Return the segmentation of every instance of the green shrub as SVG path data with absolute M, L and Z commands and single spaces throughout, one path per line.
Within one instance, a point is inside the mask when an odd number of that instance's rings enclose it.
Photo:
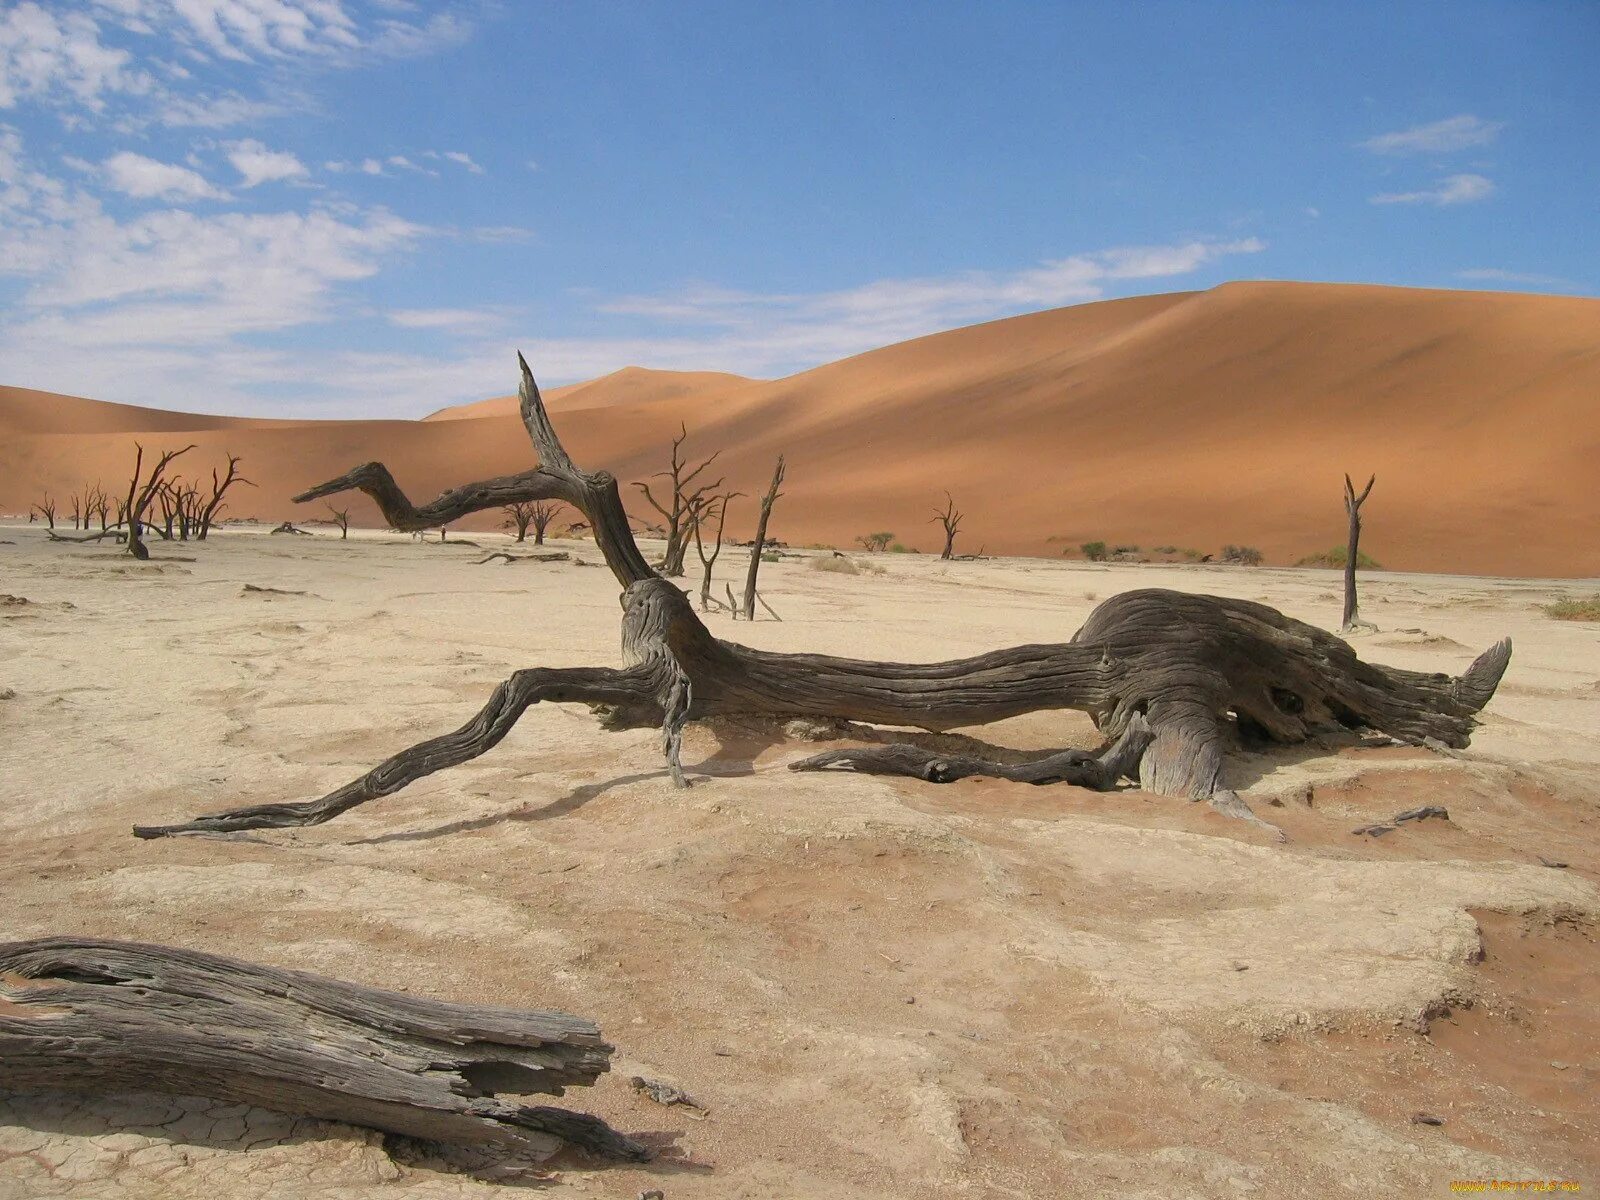
M 1297 561 L 1295 566 L 1308 567 L 1342 568 L 1346 565 L 1347 555 L 1347 546 L 1340 545 L 1320 554 L 1307 556 Z M 1358 551 L 1357 562 L 1358 568 L 1380 569 L 1381 565 L 1363 551 Z
M 920 553 L 913 548 L 908 547 L 898 542 L 894 542 L 889 548 L 889 552 L 898 554 L 915 553 Z
M 1569 597 L 1544 606 L 1543 611 L 1549 616 L 1556 619 L 1574 621 L 1591 621 L 1600 622 L 1600 596 L 1584 598 Z
M 1264 557 L 1260 551 L 1254 547 L 1230 545 L 1224 546 L 1222 553 L 1222 561 L 1226 562 L 1252 566 L 1261 564 Z
M 1080 549 L 1085 559 L 1096 562 L 1105 561 L 1108 557 L 1106 542 L 1097 540 L 1081 544 Z

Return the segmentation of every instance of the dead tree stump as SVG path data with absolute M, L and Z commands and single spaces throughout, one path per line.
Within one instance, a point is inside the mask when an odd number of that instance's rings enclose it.
M 208 1097 L 434 1140 L 503 1147 L 544 1158 L 567 1142 L 610 1157 L 643 1160 L 645 1148 L 589 1114 L 496 1099 L 498 1092 L 562 1094 L 566 1087 L 589 1085 L 609 1069 L 611 1049 L 591 1022 L 567 1014 L 447 1003 L 204 953 L 148 944 L 64 938 L 0 944 L 0 1085 L 13 1092 L 60 1091 L 95 1094 L 147 1092 Z
M 368 463 L 296 497 L 302 503 L 355 488 L 367 493 L 395 529 L 420 529 L 521 500 L 560 499 L 588 516 L 597 545 L 622 588 L 622 667 L 530 668 L 514 672 L 464 726 L 399 752 L 360 778 L 315 801 L 248 806 L 169 826 L 136 826 L 137 837 L 317 824 L 494 748 L 529 707 L 541 702 L 586 704 L 600 711 L 608 728 L 658 726 L 672 778 L 683 781 L 677 753 L 685 721 L 716 716 L 837 719 L 942 732 L 1051 708 L 1087 711 L 1109 743 L 1124 737 L 1138 716 L 1149 725 L 1149 745 L 1139 757 L 1136 775 L 1146 791 L 1205 799 L 1221 791 L 1224 755 L 1239 742 L 1296 743 L 1328 730 L 1370 728 L 1417 745 L 1429 738 L 1462 748 L 1510 661 L 1510 641 L 1496 643 L 1459 676 L 1420 673 L 1363 662 L 1344 640 L 1255 602 L 1153 589 L 1125 593 L 1102 602 L 1069 642 L 1014 647 L 941 663 L 898 663 L 756 650 L 713 637 L 680 589 L 655 573 L 638 550 L 611 474 L 577 469 L 554 433 L 532 374 L 520 357 L 522 417 L 542 461 L 535 470 L 455 487 L 425 506 L 414 506 L 381 463 Z

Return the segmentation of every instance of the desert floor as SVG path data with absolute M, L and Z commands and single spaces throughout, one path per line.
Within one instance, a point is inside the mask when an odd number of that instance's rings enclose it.
M 53 545 L 27 526 L 0 529 L 0 940 L 65 933 L 149 940 L 232 954 L 446 998 L 568 1010 L 596 1019 L 617 1048 L 613 1074 L 559 1102 L 595 1112 L 662 1150 L 653 1164 L 612 1168 L 561 1155 L 531 1179 L 552 1195 L 705 1197 L 1448 1196 L 1452 1179 L 1564 1179 L 1600 1188 L 1600 784 L 1600 626 L 1551 621 L 1536 606 L 1596 585 L 1376 574 L 1365 577 L 1366 658 L 1453 674 L 1499 635 L 1516 639 L 1516 657 L 1470 751 L 1448 757 L 1375 739 L 1234 759 L 1234 784 L 1288 839 L 1180 799 L 977 781 L 948 785 L 788 773 L 784 764 L 819 748 L 765 728 L 692 728 L 685 747 L 695 787 L 669 786 L 654 732 L 604 734 L 582 708 L 539 707 L 492 753 L 316 828 L 243 839 L 133 840 L 128 828 L 249 802 L 320 796 L 412 741 L 459 725 L 514 667 L 617 662 L 619 608 L 609 572 L 566 564 L 473 565 L 481 549 L 388 536 L 288 538 L 230 529 L 204 544 L 156 545 L 146 565 L 104 547 Z M 360 1131 L 200 1101 L 0 1096 L 0 1197 L 481 1197 L 500 1191 L 423 1149 Z M 709 621 L 721 635 L 769 648 L 923 660 L 1070 636 L 1100 598 L 1135 587 L 1167 586 L 1263 600 L 1324 626 L 1338 620 L 1333 572 L 1122 566 L 1023 560 L 958 563 L 883 554 L 880 573 L 831 574 L 798 557 L 763 568 L 764 591 L 784 621 Z M 1087 717 L 1060 712 L 965 732 L 1020 750 L 1097 744 Z M 678 1083 L 707 1108 L 703 1119 L 647 1101 L 627 1085 L 634 1073 Z M 1450 812 L 1372 840 L 1351 830 L 1425 803 Z M 743 571 L 730 551 L 718 579 Z

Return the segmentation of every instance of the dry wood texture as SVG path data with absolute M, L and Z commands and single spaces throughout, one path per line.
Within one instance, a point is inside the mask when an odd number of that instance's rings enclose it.
M 1220 792 L 1224 754 L 1239 739 L 1294 743 L 1325 730 L 1365 727 L 1417 745 L 1429 739 L 1462 748 L 1510 660 L 1509 640 L 1488 649 L 1462 677 L 1423 674 L 1362 662 L 1344 641 L 1259 603 L 1162 590 L 1128 592 L 1103 602 L 1069 643 L 1014 647 L 943 663 L 893 663 L 756 650 L 715 638 L 695 614 L 684 592 L 649 568 L 634 542 L 612 475 L 575 468 L 555 435 L 530 370 L 522 361 L 521 412 L 542 464 L 530 472 L 463 485 L 418 508 L 410 502 L 381 463 L 369 463 L 297 497 L 304 502 L 357 487 L 371 497 L 396 529 L 426 529 L 475 511 L 535 499 L 560 499 L 583 511 L 622 590 L 622 668 L 529 668 L 502 683 L 482 710 L 459 729 L 400 752 L 361 778 L 314 802 L 246 807 L 171 826 L 135 827 L 138 837 L 314 824 L 483 753 L 499 742 L 529 706 L 543 701 L 597 706 L 611 727 L 660 726 L 672 777 L 682 779 L 676 748 L 686 720 L 722 715 L 785 718 L 806 715 L 944 732 L 1050 708 L 1085 710 L 1110 741 L 1147 722 L 1150 744 L 1138 758 L 1137 778 L 1150 792 L 1204 798 Z M 980 773 L 1006 775 L 996 763 Z
M 8 1091 L 145 1092 L 207 1097 L 390 1131 L 431 1140 L 495 1146 L 545 1156 L 565 1141 L 608 1156 L 643 1160 L 646 1149 L 592 1116 L 547 1106 L 524 1106 L 495 1098 L 498 1092 L 562 1094 L 566 1087 L 590 1085 L 609 1068 L 611 1049 L 591 1022 L 567 1014 L 446 1003 L 214 955 L 141 943 L 51 938 L 0 945 L 0 1081 Z

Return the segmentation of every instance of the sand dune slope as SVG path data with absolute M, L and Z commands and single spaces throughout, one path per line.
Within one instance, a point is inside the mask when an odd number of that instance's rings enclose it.
M 1216 551 L 1224 542 L 1258 545 L 1272 562 L 1290 562 L 1342 541 L 1341 474 L 1378 473 L 1363 546 L 1388 568 L 1529 575 L 1600 575 L 1600 494 L 1594 465 L 1600 454 L 1600 300 L 1300 283 L 1232 283 L 1207 291 L 1116 300 L 1024 316 L 913 340 L 772 382 L 715 374 L 628 370 L 550 394 L 573 454 L 630 481 L 658 471 L 679 420 L 689 424 L 692 451 L 723 450 L 719 465 L 735 488 L 758 493 L 778 452 L 788 455 L 789 479 L 773 532 L 789 542 L 850 544 L 858 533 L 892 529 L 907 546 L 938 549 L 929 513 L 948 487 L 966 513 L 961 549 L 1054 556 L 1087 540 Z M 293 492 L 369 458 L 382 458 L 417 497 L 478 477 L 525 469 L 532 460 L 508 399 L 443 410 L 425 421 L 249 422 L 152 412 L 141 429 L 137 410 L 10 389 L 0 394 L 0 510 L 21 511 L 46 487 L 60 495 L 85 479 L 120 477 L 136 431 L 197 443 L 187 462 L 205 470 L 227 450 L 244 455 L 259 488 L 233 505 L 235 515 L 289 517 Z M 743 537 L 754 513 L 747 499 L 729 523 Z

